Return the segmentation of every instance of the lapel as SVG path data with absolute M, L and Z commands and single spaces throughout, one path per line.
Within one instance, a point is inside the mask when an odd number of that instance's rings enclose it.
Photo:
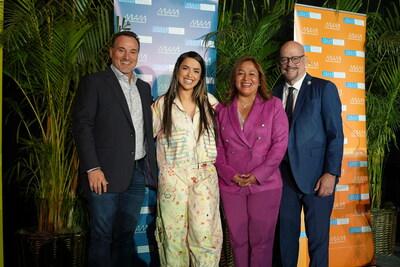
M 232 103 L 228 108 L 228 112 L 231 123 L 237 135 L 244 143 L 250 147 L 250 146 L 242 130 L 241 129 L 238 115 L 237 98 L 236 96 Z
M 293 124 L 298 116 L 300 112 L 302 106 L 306 97 L 309 93 L 309 92 L 311 85 L 311 81 L 312 77 L 307 73 L 305 77 L 301 86 L 299 94 L 296 101 L 295 108 L 294 110 L 291 124 Z
M 133 124 L 130 112 L 129 111 L 128 105 L 124 94 L 118 80 L 110 66 L 105 71 L 106 79 L 108 83 L 109 83 L 112 90 L 122 108 L 124 113 L 128 120 L 131 126 L 133 127 Z
M 243 132 L 245 137 L 247 136 L 247 137 L 251 135 L 254 130 L 254 125 L 257 125 L 257 121 L 259 121 L 262 108 L 263 108 L 263 101 L 261 97 L 257 95 L 257 97 L 255 98 L 253 106 L 251 111 L 247 119 L 246 124 L 249 125 L 253 125 L 253 127 L 245 127 Z M 249 144 L 251 147 L 254 145 L 249 143 Z

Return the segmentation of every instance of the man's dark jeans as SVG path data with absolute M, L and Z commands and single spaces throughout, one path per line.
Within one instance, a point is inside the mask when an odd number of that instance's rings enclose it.
M 93 192 L 87 191 L 87 195 L 91 220 L 89 250 L 89 267 L 133 266 L 134 258 L 136 254 L 134 250 L 134 233 L 140 214 L 141 207 L 144 199 L 145 189 L 145 178 L 140 164 L 136 164 L 134 173 L 130 184 L 127 190 L 121 193 L 104 193 L 100 195 Z

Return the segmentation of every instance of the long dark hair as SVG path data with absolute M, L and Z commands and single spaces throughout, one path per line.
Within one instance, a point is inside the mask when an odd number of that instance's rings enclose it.
M 230 84 L 223 102 L 224 105 L 230 105 L 233 101 L 233 100 L 238 93 L 238 90 L 235 83 L 237 73 L 242 63 L 249 61 L 253 63 L 259 74 L 260 85 L 257 92 L 261 97 L 264 101 L 270 100 L 272 97 L 272 93 L 268 90 L 267 89 L 267 82 L 266 77 L 260 63 L 254 58 L 250 56 L 244 56 L 238 60 L 235 64 L 231 72 L 230 77 Z
M 178 89 L 179 85 L 178 78 L 179 67 L 186 58 L 192 58 L 196 60 L 200 64 L 201 68 L 201 73 L 199 81 L 194 88 L 192 95 L 193 100 L 199 108 L 200 112 L 199 131 L 197 140 L 199 140 L 204 130 L 205 129 L 210 136 L 207 113 L 211 119 L 212 123 L 213 133 L 216 139 L 216 129 L 215 112 L 213 108 L 209 102 L 207 95 L 206 80 L 206 68 L 205 63 L 203 59 L 198 53 L 193 51 L 189 51 L 180 55 L 176 62 L 173 72 L 172 79 L 168 90 L 164 96 L 165 100 L 164 105 L 163 130 L 167 138 L 168 143 L 171 136 L 172 118 L 171 112 L 174 99 L 178 96 Z

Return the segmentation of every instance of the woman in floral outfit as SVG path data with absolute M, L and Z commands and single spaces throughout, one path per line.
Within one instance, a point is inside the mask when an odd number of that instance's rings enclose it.
M 216 141 L 214 109 L 218 102 L 213 95 L 207 93 L 205 77 L 206 70 L 204 60 L 198 53 L 191 51 L 181 55 L 176 62 L 171 83 L 166 94 L 157 99 L 153 106 L 153 124 L 154 134 L 157 138 L 157 160 L 159 168 L 157 225 L 156 236 L 159 250 L 161 266 L 185 267 L 192 266 L 218 266 L 222 244 L 222 234 L 219 210 L 219 196 L 218 177 L 214 164 L 216 157 Z

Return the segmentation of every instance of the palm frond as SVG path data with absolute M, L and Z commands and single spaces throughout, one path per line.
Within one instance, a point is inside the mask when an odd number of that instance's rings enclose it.
M 360 9 L 364 1 L 360 0 L 327 0 L 323 5 L 323 7 L 330 8 L 337 10 L 343 11 L 354 12 L 359 12 Z
M 60 231 L 68 227 L 75 228 L 79 219 L 73 214 L 79 214 L 76 195 L 77 158 L 71 131 L 71 116 L 73 99 L 78 82 L 81 76 L 89 71 L 96 71 L 103 67 L 104 61 L 99 55 L 112 33 L 108 15 L 111 5 L 94 6 L 95 2 L 91 0 L 58 1 L 52 0 L 15 0 L 6 6 L 3 31 L 0 36 L 0 42 L 4 50 L 4 73 L 12 79 L 23 98 L 21 102 L 9 101 L 20 118 L 17 137 L 22 153 L 15 166 L 15 172 L 19 180 L 25 181 L 26 193 L 31 193 L 36 197 L 39 231 Z
M 233 0 L 229 3 L 225 0 L 219 7 L 220 18 L 219 19 L 218 30 L 207 35 L 205 39 L 206 43 L 211 40 L 215 40 L 215 44 L 217 51 L 217 65 L 216 69 L 217 83 L 217 97 L 220 99 L 224 98 L 229 82 L 230 71 L 237 60 L 244 55 L 249 55 L 254 57 L 261 63 L 264 70 L 268 74 L 272 73 L 277 74 L 275 70 L 276 66 L 273 59 L 280 48 L 275 38 L 283 22 L 292 11 L 294 6 L 295 1 L 291 0 L 278 1 L 274 4 L 267 0 L 261 1 L 249 1 L 250 8 L 242 1 L 243 7 L 240 13 L 233 13 L 231 8 L 233 5 Z M 269 77 L 268 83 L 270 89 L 280 75 Z
M 396 133 L 400 126 L 400 66 L 399 47 L 399 39 L 400 23 L 398 19 L 399 11 L 398 5 L 394 5 L 389 9 L 385 9 L 383 15 L 377 12 L 368 14 L 367 27 L 366 80 L 367 85 L 366 100 L 367 124 L 368 167 L 371 201 L 372 208 L 380 208 L 381 202 L 382 181 L 383 177 L 384 165 L 391 144 L 396 144 Z

